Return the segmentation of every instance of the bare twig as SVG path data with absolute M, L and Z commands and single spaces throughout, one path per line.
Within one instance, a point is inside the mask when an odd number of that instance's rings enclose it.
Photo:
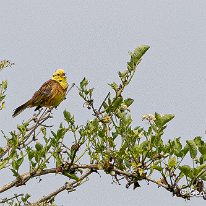
M 98 110 L 98 112 L 100 112 L 103 105 L 106 101 L 109 96 L 110 96 L 110 92 L 109 92 L 103 101 Z
M 66 95 L 70 92 L 73 87 L 76 86 L 75 83 L 72 83 L 71 87 L 68 89 Z

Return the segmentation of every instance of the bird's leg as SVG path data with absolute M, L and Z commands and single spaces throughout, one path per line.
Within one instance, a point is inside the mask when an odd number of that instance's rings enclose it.
M 50 107 L 48 107 L 48 112 L 51 116 L 53 108 L 57 108 L 53 106 Z
M 34 111 L 40 110 L 42 107 L 43 106 L 37 106 Z
M 33 110 L 38 112 L 36 115 L 34 112 L 34 117 L 35 119 L 39 116 L 43 109 L 42 107 L 39 107 L 39 109 L 35 108 L 37 109 Z

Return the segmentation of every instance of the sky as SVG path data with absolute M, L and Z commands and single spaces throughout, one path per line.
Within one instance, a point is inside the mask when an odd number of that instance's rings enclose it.
M 144 125 L 141 120 L 141 115 L 155 112 L 175 114 L 175 118 L 168 126 L 165 139 L 181 137 L 182 142 L 200 135 L 205 138 L 206 120 L 206 97 L 205 93 L 206 65 L 205 57 L 206 39 L 206 29 L 205 25 L 206 15 L 206 1 L 184 0 L 160 0 L 156 1 L 150 0 L 130 0 L 126 1 L 120 0 L 109 1 L 79 0 L 75 1 L 69 0 L 32 1 L 22 0 L 18 1 L 9 0 L 0 2 L 1 11 L 0 16 L 0 59 L 9 59 L 15 63 L 15 67 L 1 71 L 1 80 L 8 79 L 8 87 L 5 110 L 1 111 L 0 127 L 6 132 L 14 130 L 16 125 L 33 114 L 33 110 L 29 109 L 15 118 L 11 117 L 14 108 L 28 100 L 41 84 L 50 78 L 55 69 L 64 67 L 70 84 L 74 82 L 78 84 L 84 76 L 89 79 L 91 86 L 95 87 L 96 104 L 100 103 L 109 90 L 108 84 L 117 80 L 117 71 L 126 69 L 126 63 L 129 59 L 128 52 L 134 50 L 138 45 L 147 44 L 151 47 L 144 57 L 133 80 L 124 93 L 125 97 L 130 97 L 136 99 L 131 109 L 133 118 L 136 125 Z M 125 188 L 124 183 L 120 186 L 111 184 L 111 178 L 103 174 L 101 179 L 97 174 L 93 174 L 89 181 L 67 196 L 66 191 L 56 198 L 57 205 L 100 205 L 149 205 L 177 205 L 203 205 L 203 200 L 195 198 L 190 202 L 174 197 L 166 191 L 154 185 L 141 182 L 141 188 L 134 190 Z M 83 123 L 91 117 L 90 112 L 82 107 L 82 101 L 74 88 L 55 113 L 55 123 L 59 124 L 62 118 L 62 112 L 65 108 L 75 115 L 77 122 Z M 43 185 L 36 184 L 37 180 L 33 180 L 26 190 L 24 187 L 12 190 L 12 193 L 32 190 L 33 200 L 36 200 L 44 194 L 51 192 L 51 181 L 49 177 L 44 180 Z M 60 187 L 67 179 L 58 176 L 51 180 L 54 188 Z M 11 177 L 3 173 L 3 182 L 11 181 Z

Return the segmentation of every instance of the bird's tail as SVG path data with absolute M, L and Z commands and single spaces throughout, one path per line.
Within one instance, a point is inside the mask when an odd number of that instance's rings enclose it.
M 31 103 L 30 99 L 29 101 L 28 101 L 22 105 L 15 109 L 13 114 L 12 117 L 14 117 L 18 115 L 27 108 L 30 107 Z

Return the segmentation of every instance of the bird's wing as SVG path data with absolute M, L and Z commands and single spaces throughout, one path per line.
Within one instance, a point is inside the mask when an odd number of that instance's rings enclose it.
M 42 106 L 40 105 L 52 98 L 55 92 L 54 92 L 56 87 L 57 87 L 58 84 L 59 83 L 54 80 L 49 80 L 43 84 L 37 92 L 35 92 L 32 98 L 32 104 L 35 106 Z

